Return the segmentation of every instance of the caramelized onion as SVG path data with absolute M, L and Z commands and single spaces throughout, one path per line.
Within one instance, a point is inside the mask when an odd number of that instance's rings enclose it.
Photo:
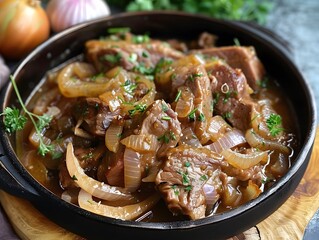
M 180 139 L 180 143 L 189 145 L 195 147 L 202 147 L 202 145 L 197 137 L 191 127 L 187 127 L 187 128 L 182 129 L 182 134 Z
M 90 194 L 94 196 L 104 200 L 113 201 L 123 199 L 123 200 L 132 198 L 132 195 L 123 188 L 111 186 L 102 182 L 100 182 L 86 175 L 84 171 L 81 167 L 77 159 L 74 154 L 74 151 L 72 143 L 69 143 L 67 147 L 66 156 L 66 163 L 69 174 L 76 182 L 79 186 Z
M 215 142 L 209 145 L 206 145 L 205 147 L 217 153 L 221 153 L 223 150 L 232 148 L 233 147 L 237 146 L 246 142 L 246 140 L 242 132 L 238 130 L 234 129 L 235 130 L 230 131 L 225 134 Z
M 102 204 L 93 200 L 92 196 L 84 190 L 82 189 L 79 194 L 78 201 L 80 207 L 91 212 L 105 216 L 125 220 L 133 220 L 140 216 L 148 211 L 153 208 L 160 198 L 159 194 L 155 193 L 144 200 L 138 203 L 130 205 L 116 207 Z
M 106 82 L 100 82 L 88 81 L 82 78 L 88 78 L 94 75 L 95 71 L 92 65 L 86 63 L 76 62 L 70 64 L 63 69 L 58 75 L 58 85 L 61 93 L 66 97 L 95 97 L 101 94 L 106 90 L 108 83 Z
M 256 198 L 260 195 L 261 191 L 261 190 L 255 183 L 254 184 L 252 180 L 250 180 L 249 179 L 248 184 L 245 190 L 243 190 L 243 194 L 245 198 L 246 201 L 249 201 Z
M 289 154 L 290 153 L 290 149 L 286 146 L 278 142 L 272 140 L 268 140 L 263 138 L 256 133 L 253 129 L 249 129 L 248 131 L 247 129 L 245 136 L 250 146 L 257 148 L 261 150 L 275 150 L 281 152 L 285 154 Z
M 127 147 L 126 146 L 124 153 L 124 183 L 125 187 L 128 191 L 133 192 L 138 189 L 141 183 L 141 174 L 142 176 L 141 167 L 141 162 L 140 164 L 141 155 L 138 153 Z
M 190 89 L 187 87 L 182 86 L 177 90 L 180 91 L 180 96 L 176 104 L 175 111 L 177 114 L 179 118 L 184 118 L 188 117 L 189 113 L 191 112 L 194 107 L 193 100 L 194 100 L 194 96 Z
M 146 135 L 135 135 L 133 134 L 121 140 L 121 143 L 127 147 L 132 149 L 136 151 L 141 153 L 144 152 L 154 152 L 158 149 L 159 145 L 159 141 L 158 141 L 156 136 L 152 134 Z
M 225 158 L 227 162 L 236 168 L 241 169 L 247 169 L 259 163 L 260 162 L 266 162 L 268 158 L 268 153 L 263 151 L 253 152 L 248 154 L 244 154 L 237 152 L 234 151 L 230 149 L 226 149 L 221 152 L 221 155 Z
M 219 197 L 219 195 L 216 190 L 214 186 L 210 184 L 207 183 L 203 185 L 203 191 L 205 196 L 207 209 L 205 210 L 208 212 L 210 212 L 215 204 Z
M 214 142 L 218 140 L 225 132 L 231 129 L 230 125 L 225 121 L 226 120 L 219 115 L 216 115 L 209 120 L 208 128 L 207 130 L 210 136 L 211 136 L 211 140 Z
M 105 138 L 105 144 L 108 149 L 113 152 L 117 152 L 117 151 L 119 147 L 119 143 L 123 129 L 123 126 L 118 125 L 114 123 L 111 123 L 109 127 L 106 131 Z

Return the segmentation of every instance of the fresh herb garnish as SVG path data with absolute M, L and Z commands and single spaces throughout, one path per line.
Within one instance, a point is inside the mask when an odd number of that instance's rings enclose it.
M 168 136 L 165 134 L 164 134 L 157 138 L 158 141 L 161 142 L 168 144 L 170 140 Z
M 189 120 L 191 121 L 195 121 L 195 117 L 196 119 L 195 114 L 195 112 L 199 109 L 196 108 L 192 110 L 188 115 Z
M 271 135 L 275 137 L 276 136 L 282 132 L 283 132 L 284 129 L 281 127 L 282 121 L 282 119 L 280 115 L 272 113 L 268 118 L 266 121 L 266 123 Z
M 180 99 L 182 91 L 180 90 L 179 89 L 175 98 L 174 102 L 176 102 Z
M 116 64 L 117 63 L 121 60 L 122 56 L 120 53 L 118 53 L 114 55 L 112 54 L 107 54 L 101 57 L 101 61 L 102 60 L 109 62 L 113 64 Z
M 108 28 L 107 32 L 110 34 L 117 34 L 121 33 L 121 34 L 125 33 L 130 32 L 130 28 L 126 27 L 115 27 L 113 28 Z
M 171 119 L 172 118 L 168 116 L 164 116 L 160 119 L 167 121 L 170 121 Z
M 133 44 L 134 43 L 138 44 L 142 43 L 146 43 L 150 41 L 150 39 L 149 35 L 145 34 L 143 35 L 136 35 L 132 37 Z
M 181 1 L 177 0 L 134 0 L 109 0 L 110 4 L 117 5 L 115 6 L 121 7 L 127 11 L 154 10 L 178 10 L 193 13 L 198 13 L 217 18 L 236 20 L 255 21 L 261 24 L 265 24 L 267 19 L 268 13 L 270 12 L 274 5 L 270 0 L 227 0 L 229 1 L 221 0 L 200 0 L 202 1 L 194 0 Z
M 190 74 L 187 79 L 193 82 L 197 77 L 201 77 L 204 75 L 201 73 L 192 73 L 194 74 Z
M 35 114 L 29 111 L 24 104 L 21 97 L 14 79 L 13 76 L 10 76 L 10 79 L 18 100 L 22 108 L 22 109 L 29 118 L 33 124 L 36 132 L 39 138 L 39 144 L 38 151 L 40 155 L 44 156 L 53 150 L 52 146 L 45 143 L 44 142 L 42 134 L 43 130 L 48 126 L 53 117 L 45 114 L 41 116 Z M 23 129 L 27 120 L 27 118 L 21 114 L 17 108 L 6 107 L 0 115 L 4 115 L 4 123 L 6 131 L 10 133 Z
M 137 88 L 137 84 L 133 83 L 129 80 L 127 80 L 124 82 L 125 83 L 120 86 L 123 87 L 125 92 L 131 95 L 132 95 L 134 90 Z
M 240 41 L 239 42 L 238 38 L 235 38 L 233 39 L 235 46 L 241 46 Z
M 198 121 L 203 122 L 205 121 L 205 115 L 202 113 L 200 113 L 198 117 Z
M 142 113 L 146 110 L 147 106 L 146 104 L 136 104 L 135 106 L 134 104 L 134 109 L 129 110 L 128 112 L 130 116 L 132 116 L 137 113 Z

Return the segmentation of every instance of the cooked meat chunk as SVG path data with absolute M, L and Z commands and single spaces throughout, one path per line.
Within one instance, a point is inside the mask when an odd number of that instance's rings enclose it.
M 181 130 L 180 123 L 177 118 L 176 114 L 164 100 L 157 100 L 145 111 L 145 117 L 142 122 L 139 132 L 140 135 L 155 135 L 160 143 L 160 147 L 157 151 L 157 156 L 164 156 L 169 149 L 176 146 L 179 140 L 181 134 Z
M 83 120 L 83 122 L 80 127 L 81 127 L 90 133 L 99 136 L 104 136 L 106 130 L 109 126 L 113 120 L 119 113 L 118 111 L 111 112 L 108 106 L 98 98 L 85 98 L 78 102 L 75 106 L 73 110 L 76 121 Z
M 138 44 L 131 43 L 124 41 L 108 41 L 103 40 L 99 41 L 97 40 L 87 41 L 86 47 L 87 51 L 87 57 L 95 66 L 99 71 L 106 71 L 110 69 L 115 66 L 120 66 L 127 70 L 131 70 L 145 74 L 146 73 L 153 71 L 153 70 L 160 59 L 165 58 L 175 60 L 185 55 L 183 53 L 159 41 L 154 41 L 146 43 Z
M 209 139 L 207 132 L 208 122 L 212 115 L 211 103 L 212 101 L 212 95 L 210 81 L 204 66 L 204 62 L 197 56 L 191 55 L 181 59 L 166 67 L 161 73 L 157 75 L 157 81 L 159 84 L 163 84 L 171 86 L 172 92 L 171 90 L 170 101 L 176 103 L 174 108 L 178 115 L 179 120 L 186 124 L 190 124 L 201 143 L 206 143 Z
M 214 114 L 218 114 L 222 116 L 228 120 L 232 125 L 232 126 L 241 130 L 245 130 L 248 129 L 251 121 L 251 114 L 255 104 L 250 97 L 250 89 L 243 74 L 240 70 L 231 68 L 226 64 L 219 61 L 215 61 L 207 66 L 206 69 L 209 74 L 211 81 L 214 103 Z
M 194 148 L 186 145 L 182 145 L 169 151 L 164 166 L 157 175 L 155 183 L 170 211 L 175 214 L 181 214 L 189 216 L 190 219 L 199 219 L 205 217 L 207 205 L 213 205 L 219 198 L 219 194 L 221 190 L 222 183 L 219 177 L 221 173 L 220 167 L 221 161 L 209 150 L 202 148 Z M 214 198 L 206 196 L 206 190 L 209 186 L 214 192 L 213 194 Z M 211 202 L 207 202 L 208 198 Z
M 219 58 L 225 60 L 231 67 L 241 69 L 247 79 L 248 83 L 251 88 L 255 90 L 259 88 L 259 81 L 264 77 L 265 71 L 264 67 L 261 62 L 257 57 L 254 47 L 230 46 L 225 47 L 212 48 L 208 48 L 201 50 L 195 50 L 195 52 L 203 54 L 207 56 L 211 56 Z

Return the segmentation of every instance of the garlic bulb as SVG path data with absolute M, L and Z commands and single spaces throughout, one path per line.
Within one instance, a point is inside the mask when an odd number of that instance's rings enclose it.
M 72 26 L 83 22 L 101 17 L 110 15 L 110 11 L 109 7 L 105 1 L 101 0 L 50 0 L 47 6 L 46 10 L 51 23 L 52 31 L 58 32 Z

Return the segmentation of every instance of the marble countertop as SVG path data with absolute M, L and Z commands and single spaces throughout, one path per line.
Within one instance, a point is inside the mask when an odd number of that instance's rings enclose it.
M 274 4 L 274 8 L 269 16 L 266 26 L 268 28 L 288 42 L 295 62 L 313 91 L 317 104 L 317 114 L 319 114 L 319 62 L 318 64 L 319 56 L 319 46 L 318 48 L 319 40 L 319 0 L 273 0 Z

